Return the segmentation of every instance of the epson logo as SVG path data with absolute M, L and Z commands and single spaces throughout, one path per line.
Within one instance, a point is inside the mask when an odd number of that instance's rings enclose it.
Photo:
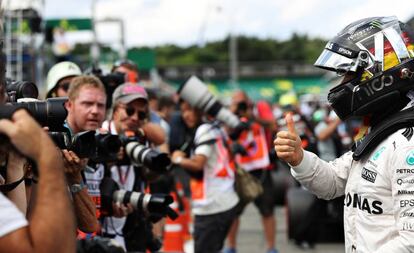
M 400 195 L 414 195 L 414 191 L 404 190 L 398 190 L 397 194 Z
M 352 55 L 352 52 L 349 50 L 341 47 L 338 49 L 338 53 L 344 54 L 350 56 Z
M 362 178 L 372 183 L 374 183 L 376 179 L 377 173 L 369 170 L 364 167 L 362 170 L 361 175 Z
M 411 200 L 400 200 L 400 207 L 413 207 L 414 205 L 414 199 L 409 199 Z
M 346 196 L 345 201 L 345 206 L 348 207 L 352 206 L 353 208 L 357 208 L 360 210 L 365 211 L 370 214 L 382 214 L 383 210 L 381 206 L 382 202 L 375 200 L 371 202 L 367 199 L 362 197 L 355 193 L 352 196 L 349 192 Z
M 387 87 L 393 84 L 393 77 L 389 75 L 390 76 L 385 76 L 385 75 L 380 78 L 377 78 L 366 84 L 361 86 L 358 86 L 362 89 L 363 89 L 367 96 L 371 96 L 375 94 L 375 93 L 384 89 L 384 87 Z

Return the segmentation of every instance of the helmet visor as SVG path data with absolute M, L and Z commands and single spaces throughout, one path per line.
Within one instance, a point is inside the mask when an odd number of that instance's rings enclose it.
M 356 69 L 357 64 L 356 63 L 356 59 L 352 59 L 344 56 L 340 54 L 334 52 L 327 49 L 324 49 L 323 51 L 314 64 L 317 68 L 318 67 L 331 71 L 335 71 L 339 74 L 343 74 L 349 71 L 355 71 Z

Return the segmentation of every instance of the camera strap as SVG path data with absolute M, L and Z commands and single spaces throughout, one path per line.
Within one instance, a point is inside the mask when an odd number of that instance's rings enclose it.
M 15 189 L 19 184 L 23 182 L 25 178 L 24 179 L 24 175 L 22 178 L 15 182 L 8 184 L 0 185 L 0 192 L 5 193 L 9 192 Z
M 128 177 L 130 173 L 131 166 L 128 166 L 127 171 L 126 169 L 126 173 L 123 173 L 123 172 L 120 166 L 116 165 L 117 173 L 118 171 L 119 180 L 123 187 L 126 184 Z

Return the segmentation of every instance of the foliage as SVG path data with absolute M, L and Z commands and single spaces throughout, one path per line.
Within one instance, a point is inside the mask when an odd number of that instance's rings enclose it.
M 241 36 L 237 37 L 238 57 L 239 61 L 244 62 L 256 62 L 285 61 L 291 61 L 309 63 L 313 63 L 321 52 L 327 41 L 317 38 L 312 40 L 306 35 L 293 34 L 289 40 L 285 41 L 280 41 L 273 39 L 261 39 L 253 37 Z M 229 43 L 230 37 L 220 41 L 211 42 L 202 47 L 193 46 L 185 47 L 181 47 L 174 45 L 159 46 L 154 48 L 157 56 L 157 63 L 159 66 L 174 65 L 193 65 L 209 63 L 213 63 L 228 62 L 229 58 Z
M 254 37 L 244 36 L 237 36 L 238 60 L 242 62 L 263 62 L 290 61 L 306 63 L 313 63 L 319 55 L 327 42 L 317 38 L 312 39 L 305 35 L 295 34 L 288 40 L 284 41 L 280 41 L 273 39 L 262 39 Z M 146 47 L 134 48 L 137 49 L 150 49 L 155 50 L 157 66 L 178 65 L 193 65 L 215 63 L 225 63 L 229 61 L 229 44 L 230 38 L 228 37 L 220 41 L 210 42 L 201 47 L 194 45 L 186 47 L 182 47 L 172 44 L 154 47 L 155 48 Z M 90 45 L 86 44 L 77 44 L 73 54 L 78 55 L 88 54 Z M 107 52 L 109 48 L 105 48 Z

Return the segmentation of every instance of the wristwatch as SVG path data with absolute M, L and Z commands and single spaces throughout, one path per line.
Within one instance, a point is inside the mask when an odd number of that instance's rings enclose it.
M 82 180 L 80 183 L 81 184 L 74 184 L 70 185 L 70 190 L 72 194 L 75 194 L 79 192 L 83 189 L 87 187 L 86 186 L 83 182 Z
M 173 162 L 173 163 L 178 165 L 182 162 L 183 158 L 182 156 L 177 156 L 179 157 L 174 158 L 172 162 Z

